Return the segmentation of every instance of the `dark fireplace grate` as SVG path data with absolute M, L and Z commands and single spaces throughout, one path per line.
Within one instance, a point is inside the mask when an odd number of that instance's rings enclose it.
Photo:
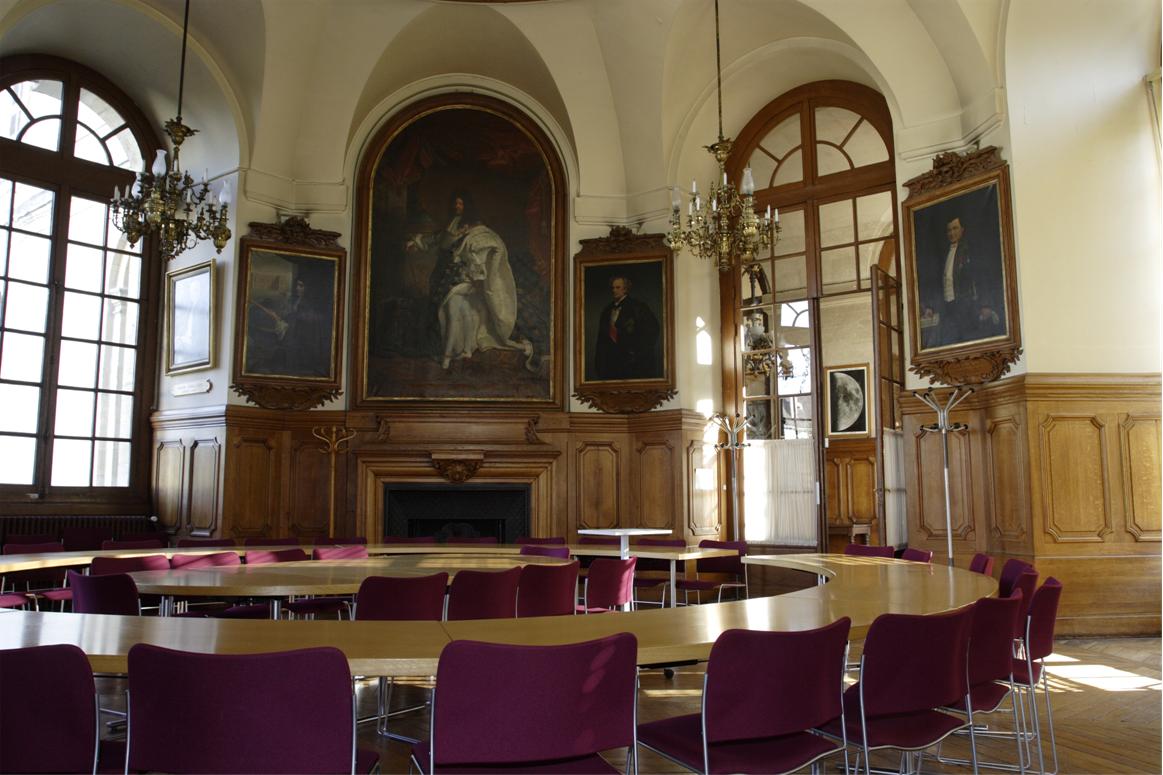
M 510 543 L 520 536 L 528 534 L 531 492 L 529 485 L 493 485 L 384 484 L 384 535 L 398 537 L 423 537 L 434 536 L 439 540 L 454 540 L 458 538 L 493 537 L 503 543 Z

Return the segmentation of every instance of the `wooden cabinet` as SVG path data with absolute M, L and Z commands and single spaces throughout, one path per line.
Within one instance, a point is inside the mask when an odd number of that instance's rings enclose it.
M 875 450 L 876 439 L 832 440 L 826 450 L 825 469 L 826 510 L 829 529 L 829 550 L 840 552 L 851 537 L 853 525 L 869 525 L 869 543 L 879 543 L 878 536 L 879 527 L 876 523 L 876 475 Z

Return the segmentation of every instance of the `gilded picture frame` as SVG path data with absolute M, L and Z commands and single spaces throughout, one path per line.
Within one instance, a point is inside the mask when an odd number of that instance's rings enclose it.
M 351 366 L 355 408 L 374 409 L 406 405 L 440 406 L 495 405 L 510 408 L 564 408 L 563 321 L 566 191 L 564 169 L 554 145 L 539 124 L 514 105 L 485 95 L 454 93 L 418 101 L 396 113 L 372 139 L 358 172 L 353 306 L 355 310 Z
M 627 227 L 613 227 L 608 237 L 582 240 L 582 250 L 574 257 L 574 397 L 605 412 L 642 412 L 651 410 L 675 395 L 673 254 L 660 234 L 635 235 Z
M 165 375 L 171 376 L 214 367 L 216 357 L 216 261 L 210 260 L 166 273 L 165 298 Z
M 336 244 L 337 233 L 311 229 L 303 218 L 291 218 L 281 224 L 251 224 L 251 233 L 241 240 L 237 288 L 233 389 L 264 408 L 308 409 L 340 395 L 344 308 L 345 251 Z
M 912 344 L 911 371 L 949 385 L 980 383 L 997 379 L 1018 359 L 1021 349 L 1013 234 L 1012 208 L 1008 170 L 994 146 L 967 155 L 943 154 L 934 162 L 934 170 L 907 182 L 911 194 L 902 204 L 910 334 Z
M 825 367 L 825 386 L 824 407 L 826 436 L 833 438 L 857 438 L 870 436 L 872 407 L 868 376 L 870 371 L 868 363 Z

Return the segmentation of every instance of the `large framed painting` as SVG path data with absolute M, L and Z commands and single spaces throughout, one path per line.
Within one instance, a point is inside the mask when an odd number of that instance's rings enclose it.
M 628 228 L 615 226 L 606 238 L 582 240 L 582 249 L 574 258 L 575 319 L 574 394 L 579 400 L 607 412 L 647 412 L 675 394 L 673 299 L 673 252 L 664 245 L 664 234 L 634 235 Z
M 867 364 L 825 367 L 825 422 L 826 432 L 829 437 L 865 437 L 870 435 L 870 418 L 871 406 L 868 379 L 869 368 Z
M 312 229 L 302 217 L 292 217 L 279 224 L 250 223 L 251 233 L 241 241 L 235 327 L 234 390 L 262 407 L 280 409 L 309 409 L 339 395 L 345 268 L 345 252 L 337 243 L 338 233 Z
M 213 367 L 215 356 L 215 260 L 211 260 L 167 273 L 165 301 L 165 374 L 170 376 Z
M 562 315 L 565 191 L 562 167 L 550 139 L 530 118 L 512 105 L 480 95 L 451 94 L 420 101 L 397 114 L 373 140 L 359 172 L 356 292 L 357 315 L 352 371 L 358 394 L 355 403 L 365 408 L 402 403 L 443 403 L 490 402 L 506 405 L 563 406 L 561 344 L 564 340 Z
M 932 171 L 907 182 L 911 194 L 903 203 L 912 350 L 911 369 L 921 375 L 952 385 L 988 382 L 1001 376 L 1019 356 L 1021 343 L 1016 289 L 1011 200 L 1007 165 L 1001 159 L 995 146 L 964 155 L 952 153 L 938 155 Z

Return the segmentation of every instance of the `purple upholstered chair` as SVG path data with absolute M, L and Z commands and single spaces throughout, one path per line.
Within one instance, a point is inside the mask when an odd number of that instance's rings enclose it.
M 73 609 L 74 613 L 138 616 L 142 612 L 136 584 L 130 576 L 125 573 L 109 573 L 98 575 L 83 575 L 70 570 L 68 574 L 68 582 L 73 591 Z
M 355 748 L 355 706 L 348 663 L 341 650 L 325 647 L 264 654 L 224 655 L 184 652 L 138 643 L 128 653 L 129 715 L 128 770 L 182 773 L 303 773 L 370 772 L 378 763 L 378 753 Z
M 352 600 L 350 596 L 318 596 L 300 598 L 286 603 L 283 607 L 288 612 L 289 618 L 305 617 L 312 620 L 320 615 L 332 614 L 342 616 L 343 612 L 349 611 Z M 367 546 L 360 544 L 348 544 L 335 546 L 323 546 L 315 547 L 312 552 L 312 559 L 318 561 L 330 561 L 368 558 Z
M 647 723 L 638 727 L 639 743 L 690 769 L 706 773 L 767 773 L 796 771 L 824 757 L 846 751 L 842 697 L 850 621 L 845 617 L 823 628 L 796 632 L 765 632 L 734 629 L 722 633 L 715 642 L 707 664 L 701 712 Z M 841 734 L 836 742 L 809 731 L 835 719 Z
M 306 561 L 310 558 L 302 548 L 289 548 L 287 549 L 266 550 L 260 549 L 250 549 L 245 552 L 244 561 L 246 565 L 259 565 L 286 562 Z
M 1046 708 L 1047 721 L 1054 766 L 1050 772 L 1059 772 L 1051 705 L 1044 660 L 1053 650 L 1057 614 L 1063 586 L 1055 577 L 1048 577 L 1033 595 L 1024 624 L 1024 634 L 1022 640 L 1022 656 L 1013 660 L 1013 670 L 1015 686 L 1018 690 L 1028 694 L 1030 702 L 1022 703 L 1023 711 L 1027 707 L 1032 710 L 1032 718 L 1023 724 L 1026 736 L 1033 735 L 1037 748 L 1040 772 L 1045 772 L 1041 725 L 1037 703 L 1037 688 L 1040 680 Z
M 850 543 L 845 547 L 844 554 L 850 556 L 894 558 L 894 550 L 892 546 L 869 545 L 853 543 Z
M 1017 628 L 1014 633 L 1014 639 L 1021 640 L 1025 635 L 1026 618 L 1033 600 L 1037 586 L 1038 574 L 1031 566 L 1021 572 L 1012 583 L 1009 590 L 1005 595 L 1001 595 L 999 590 L 999 597 L 1011 597 L 1020 593 L 1022 601 L 1017 624 Z
M 520 552 L 521 555 L 541 556 L 566 559 L 570 556 L 570 551 L 568 547 L 563 545 L 522 545 Z
M 160 549 L 166 547 L 166 542 L 161 538 L 143 538 L 139 539 L 117 540 L 111 539 L 103 541 L 101 545 L 101 550 L 122 550 L 145 549 Z
M 636 638 L 625 632 L 598 640 L 559 646 L 502 645 L 462 640 L 450 643 L 441 652 L 431 714 L 429 740 L 417 743 L 412 750 L 413 763 L 423 773 L 452 768 L 470 771 L 617 773 L 597 752 L 627 746 L 629 765 L 635 748 Z
M 635 607 L 643 604 L 665 606 L 669 581 L 668 577 L 656 576 L 641 576 L 642 572 L 653 572 L 669 574 L 670 564 L 668 560 L 653 558 L 639 558 L 634 583 L 636 591 L 661 587 L 661 591 L 658 603 L 642 600 L 637 594 L 634 603 Z M 680 539 L 640 538 L 635 545 L 646 548 L 659 547 L 686 548 L 686 540 Z
M 930 563 L 933 556 L 933 551 L 908 547 L 902 553 L 900 558 L 904 560 L 923 563 Z
M 1011 635 L 1017 629 L 1022 605 L 1022 593 L 1018 589 L 1010 598 L 981 598 L 974 606 L 968 656 L 968 675 L 970 704 L 975 715 L 996 712 L 1009 699 L 1015 729 L 1021 729 L 1013 677 L 1013 639 Z M 1024 769 L 1022 744 L 1015 734 L 1017 746 L 1017 760 L 1013 763 L 994 763 L 978 762 L 979 767 L 1010 769 Z M 963 701 L 947 706 L 946 711 L 962 714 L 966 713 Z M 967 761 L 941 758 L 952 763 L 967 764 Z
M 539 537 L 521 536 L 516 539 L 515 543 L 519 545 L 565 545 L 566 541 L 564 536 Z
M 545 616 L 573 615 L 575 611 L 579 564 L 576 560 L 564 565 L 525 565 L 521 569 L 518 583 L 516 613 L 519 618 Z
M 170 559 L 170 567 L 174 569 L 193 569 L 213 567 L 223 567 L 236 566 L 242 564 L 239 555 L 235 552 L 218 552 L 209 554 L 173 554 Z
M 988 576 L 991 576 L 994 568 L 994 558 L 988 554 L 980 553 L 976 553 L 970 562 L 968 570 Z
M 516 617 L 516 607 L 517 587 L 521 572 L 520 566 L 497 572 L 464 570 L 456 573 L 450 584 L 446 619 L 450 621 Z
M 633 582 L 637 559 L 632 557 L 626 560 L 600 557 L 594 559 L 587 573 L 583 589 L 583 603 L 577 607 L 577 613 L 599 613 L 622 607 L 631 603 L 634 589 Z
M 74 772 L 121 771 L 123 762 L 123 749 L 111 742 L 98 743 L 98 731 L 96 689 L 91 667 L 83 651 L 72 645 L 48 645 L 0 651 L 0 773 L 51 773 Z
M 169 570 L 171 561 L 164 555 L 160 554 L 123 557 L 94 557 L 90 564 L 90 575 L 117 574 L 151 570 Z
M 33 599 L 29 593 L 0 593 L 0 608 L 25 608 Z
M 1008 597 L 1021 573 L 1028 571 L 1036 571 L 1033 565 L 1017 558 L 1011 558 L 1004 564 L 999 577 L 998 597 Z M 1026 600 L 1028 606 L 1033 589 L 1026 594 Z
M 4 596 L 10 604 L 1 607 L 22 607 L 33 601 L 38 609 L 40 600 L 60 603 L 63 611 L 63 602 L 72 599 L 72 591 L 66 585 L 66 567 L 57 567 L 14 572 L 5 574 L 0 582 L 0 590 L 21 591 L 19 605 L 16 597 Z M 49 540 L 42 542 L 8 542 L 3 545 L 3 554 L 38 554 L 60 552 L 64 551 L 61 542 Z
M 699 548 L 735 549 L 737 555 L 702 559 L 696 561 L 696 579 L 682 579 L 677 582 L 677 589 L 683 591 L 685 602 L 691 590 L 696 592 L 701 603 L 701 593 L 705 591 L 717 591 L 717 600 L 721 601 L 723 588 L 744 589 L 744 597 L 749 596 L 746 568 L 741 559 L 746 555 L 747 549 L 746 543 L 742 541 L 721 541 L 706 539 L 699 542 Z M 715 581 L 698 578 L 701 573 L 725 574 L 732 578 L 722 581 Z
M 870 767 L 868 757 L 872 749 L 893 748 L 903 751 L 919 751 L 934 745 L 956 731 L 969 728 L 972 765 L 976 772 L 976 746 L 967 680 L 967 657 L 974 607 L 970 605 L 946 613 L 930 615 L 881 614 L 868 629 L 860 664 L 860 680 L 843 693 L 848 740 L 864 753 L 866 773 Z M 963 720 L 937 709 L 956 704 L 965 708 L 968 718 Z M 837 720 L 820 727 L 830 736 L 841 737 L 841 723 Z
M 442 620 L 448 577 L 448 573 L 441 573 L 420 577 L 394 577 L 370 576 L 364 579 L 357 593 L 353 616 L 354 620 L 437 621 Z M 406 712 L 405 710 L 390 711 L 393 683 L 390 677 L 381 676 L 378 681 L 377 694 L 377 730 L 380 735 L 400 739 L 410 739 L 391 734 L 388 729 L 388 716 Z
M 111 528 L 107 527 L 88 525 L 65 526 L 61 530 L 61 538 L 65 551 L 78 551 L 99 550 L 103 542 L 113 538 L 113 532 Z

